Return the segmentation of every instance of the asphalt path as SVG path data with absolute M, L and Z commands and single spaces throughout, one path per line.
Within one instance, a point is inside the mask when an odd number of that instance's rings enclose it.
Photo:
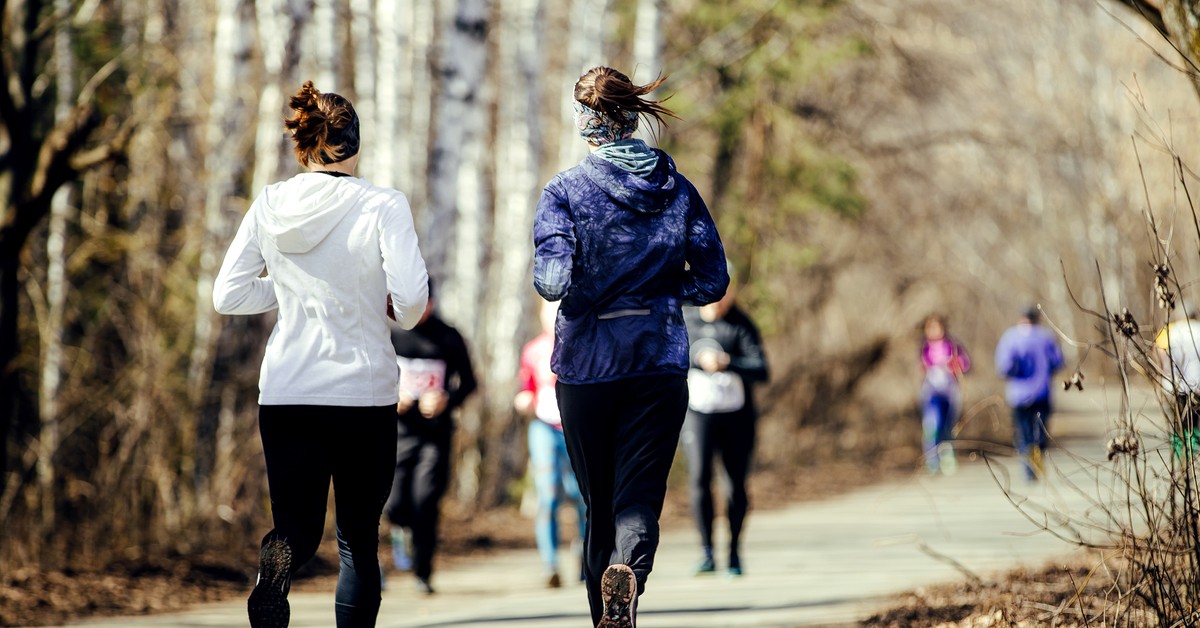
M 690 528 L 665 530 L 646 594 L 641 598 L 638 623 L 641 628 L 853 625 L 888 605 L 894 595 L 925 586 L 991 575 L 1020 566 L 1040 566 L 1075 551 L 1075 546 L 1064 540 L 1097 516 L 1096 476 L 1105 474 L 1106 417 L 1115 414 L 1114 394 L 1092 391 L 1060 394 L 1052 429 L 1061 447 L 1049 452 L 1049 478 L 1033 484 L 1024 480 L 1014 459 L 1002 454 L 987 458 L 961 456 L 958 474 L 930 477 L 920 472 L 830 499 L 751 513 L 742 553 L 746 575 L 735 580 L 722 575 L 692 576 L 690 570 L 697 556 L 696 535 Z M 381 628 L 422 627 L 528 628 L 590 626 L 584 589 L 574 582 L 560 589 L 545 588 L 535 551 L 507 551 L 482 559 L 456 562 L 436 574 L 437 595 L 418 595 L 405 575 L 389 577 L 377 626 Z M 199 607 L 177 614 L 97 620 L 71 625 L 109 628 L 246 626 L 244 600 Z M 292 592 L 292 627 L 333 626 L 333 592 Z

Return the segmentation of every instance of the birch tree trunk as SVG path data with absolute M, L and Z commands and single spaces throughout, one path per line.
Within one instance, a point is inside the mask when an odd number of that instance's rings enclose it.
M 411 161 L 412 179 L 402 183 L 414 209 L 418 213 L 428 206 L 428 171 L 430 159 L 430 147 L 434 77 L 432 72 L 435 53 L 436 14 L 434 0 L 411 0 L 413 11 L 412 57 L 406 73 L 412 78 L 411 99 L 409 103 L 409 145 L 401 148 L 409 153 Z
M 303 33 L 313 11 L 313 0 L 256 0 L 255 5 L 259 40 L 262 51 L 264 75 L 259 100 L 255 149 L 255 162 L 251 191 L 254 195 L 281 176 L 282 165 L 288 158 L 288 141 L 283 128 L 285 90 L 299 89 L 300 84 L 297 75 Z
M 374 0 L 350 0 L 352 43 L 354 59 L 353 102 L 359 118 L 363 134 L 375 138 L 374 142 L 379 143 L 379 136 L 373 134 L 377 132 L 376 99 L 376 85 L 377 81 L 376 68 L 376 9 Z M 362 159 L 359 166 L 359 173 L 362 178 L 375 183 L 379 183 L 377 163 L 374 159 Z M 387 64 L 385 59 L 380 65 Z
M 487 314 L 482 331 L 483 367 L 490 376 L 490 386 L 484 390 L 485 415 L 490 419 L 485 441 L 495 446 L 487 464 L 485 503 L 495 503 L 501 499 L 509 480 L 524 467 L 525 458 L 506 455 L 511 449 L 523 451 L 518 445 L 524 421 L 515 418 L 512 409 L 512 397 L 517 388 L 517 374 L 521 344 L 531 327 L 527 322 L 535 317 L 527 316 L 530 291 L 529 277 L 532 255 L 531 230 L 540 184 L 542 137 L 539 121 L 541 80 L 544 65 L 544 0 L 504 0 L 502 18 L 500 22 L 498 76 L 500 85 L 517 86 L 512 97 L 498 99 L 497 137 L 493 161 L 496 165 L 496 205 L 484 304 Z
M 443 39 L 437 73 L 439 86 L 434 135 L 429 170 L 429 211 L 424 223 L 422 249 L 431 276 L 439 282 L 438 299 L 446 316 L 468 339 L 477 338 L 478 296 L 482 283 L 480 268 L 483 262 L 481 246 L 483 240 L 482 135 L 488 110 L 482 96 L 488 61 L 488 27 L 491 16 L 491 0 L 458 0 L 453 18 Z M 468 408 L 461 418 L 464 446 L 458 464 L 458 490 L 460 498 L 472 501 L 476 495 L 480 454 L 477 438 L 480 432 L 479 416 Z
M 249 130 L 248 107 L 242 96 L 250 49 L 253 39 L 249 26 L 252 22 L 250 0 L 217 0 L 217 17 L 212 55 L 211 102 L 204 126 L 204 199 L 203 226 L 197 283 L 194 346 L 189 369 L 189 392 L 194 405 L 198 407 L 207 392 L 211 378 L 213 353 L 217 334 L 217 318 L 212 306 L 213 283 L 232 226 L 223 210 L 229 202 L 240 165 L 238 158 L 240 146 L 236 139 Z
M 376 79 L 377 130 L 366 134 L 373 139 L 369 147 L 373 155 L 375 183 L 387 187 L 396 187 L 398 165 L 396 156 L 401 136 L 400 110 L 405 104 L 399 100 L 398 81 L 406 81 L 401 70 L 402 40 L 408 35 L 402 31 L 411 25 L 402 22 L 411 15 L 411 3 L 391 0 L 378 0 L 377 5 L 378 24 L 377 45 L 379 60 Z
M 72 186 L 66 184 L 54 194 L 51 202 L 47 248 L 46 307 L 47 315 L 42 327 L 42 343 L 43 347 L 39 413 L 41 420 L 38 443 L 37 473 L 42 501 L 42 526 L 47 530 L 54 528 L 55 512 L 54 470 L 53 457 L 58 447 L 60 433 L 57 401 L 62 372 L 65 294 L 66 290 L 65 257 L 65 243 L 68 215 L 71 206 Z M 72 108 L 76 90 L 74 76 L 75 64 L 71 46 L 72 33 L 69 20 L 63 20 L 54 34 L 53 50 L 57 99 L 55 110 L 55 123 L 60 124 L 67 120 Z M 54 10 L 63 15 L 71 15 L 71 0 L 54 0 Z
M 662 26 L 665 0 L 638 0 L 634 37 L 634 67 L 630 78 L 637 84 L 643 84 L 652 81 L 663 71 L 662 60 L 665 44 Z
M 563 91 L 561 119 L 563 123 L 559 146 L 559 171 L 579 163 L 587 154 L 586 144 L 580 140 L 571 122 L 573 118 L 573 92 L 575 83 L 584 72 L 593 67 L 607 64 L 604 54 L 605 26 L 610 0 L 571 0 L 568 41 L 568 60 L 561 83 Z
M 665 0 L 638 0 L 634 38 L 634 66 L 631 77 L 635 84 L 644 84 L 655 80 L 663 71 L 663 53 L 665 42 L 662 26 Z M 659 129 L 648 128 L 648 123 L 643 120 L 636 136 L 655 146 Z
M 476 163 L 469 162 L 465 149 L 481 132 L 486 111 L 479 97 L 487 67 L 487 41 L 490 0 L 458 0 L 454 19 L 448 33 L 444 37 L 437 74 L 440 90 L 436 109 L 437 115 L 429 168 L 430 207 L 423 231 L 423 251 L 431 276 L 438 280 L 446 279 L 449 273 L 450 247 L 459 243 L 456 221 L 460 215 L 460 203 L 475 203 L 459 188 L 460 184 L 472 185 L 462 177 L 463 167 L 476 168 L 479 154 L 470 155 Z M 443 292 L 450 295 L 454 289 Z
M 312 52 L 314 81 L 319 90 L 330 92 L 339 91 L 338 79 L 340 70 L 338 61 L 340 52 L 337 8 L 335 0 L 315 0 L 311 25 L 310 45 L 306 48 Z

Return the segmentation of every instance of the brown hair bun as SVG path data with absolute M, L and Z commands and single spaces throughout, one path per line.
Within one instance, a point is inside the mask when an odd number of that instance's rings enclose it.
M 301 165 L 336 163 L 357 154 L 360 146 L 359 121 L 353 106 L 347 99 L 335 93 L 323 93 L 316 89 L 311 81 L 306 81 L 298 93 L 290 97 L 289 106 L 295 113 L 293 118 L 285 120 L 285 127 L 291 134 L 297 159 Z

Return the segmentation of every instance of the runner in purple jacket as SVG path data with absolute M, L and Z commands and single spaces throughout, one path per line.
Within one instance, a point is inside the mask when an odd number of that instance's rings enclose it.
M 615 69 L 600 67 L 587 71 L 575 85 L 575 125 L 593 152 L 578 165 L 559 174 L 548 183 L 538 204 L 534 227 L 534 284 L 543 298 L 562 301 L 556 323 L 552 368 L 559 378 L 556 388 L 569 455 L 587 506 L 585 573 L 593 621 L 598 627 L 633 627 L 636 598 L 644 589 L 658 543 L 660 516 L 670 468 L 687 406 L 688 339 L 680 306 L 708 304 L 722 298 L 729 281 L 723 248 L 711 216 L 693 185 L 677 171 L 669 155 L 632 137 L 642 116 L 661 122 L 673 113 L 646 96 L 661 85 L 662 79 L 639 87 Z
M 1036 307 L 1026 311 L 1018 324 L 1005 331 L 998 344 L 995 354 L 996 370 L 1007 379 L 1006 399 L 1013 411 L 1014 431 L 1014 443 L 1023 464 L 1027 478 L 1032 481 L 1043 474 L 1042 453 L 1048 442 L 1047 424 L 1051 413 L 1050 392 L 1050 378 L 1063 364 L 1063 355 L 1056 339 L 1050 331 L 1038 324 L 1040 316 Z

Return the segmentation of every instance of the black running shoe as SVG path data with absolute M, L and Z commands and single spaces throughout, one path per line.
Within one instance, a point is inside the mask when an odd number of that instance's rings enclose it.
M 603 611 L 602 618 L 595 628 L 634 628 L 634 603 L 637 587 L 635 576 L 631 568 L 622 564 L 616 564 L 608 567 L 603 574 L 601 582 L 601 596 L 603 604 Z
M 432 595 L 436 593 L 432 586 L 429 578 L 416 577 L 415 587 L 417 592 L 426 595 Z
M 251 628 L 286 628 L 290 620 L 290 607 L 287 600 L 287 595 L 290 588 L 290 578 L 292 562 L 292 552 L 290 547 L 282 538 L 272 537 L 265 542 L 261 550 L 259 576 L 258 581 L 248 600 L 248 612 Z

